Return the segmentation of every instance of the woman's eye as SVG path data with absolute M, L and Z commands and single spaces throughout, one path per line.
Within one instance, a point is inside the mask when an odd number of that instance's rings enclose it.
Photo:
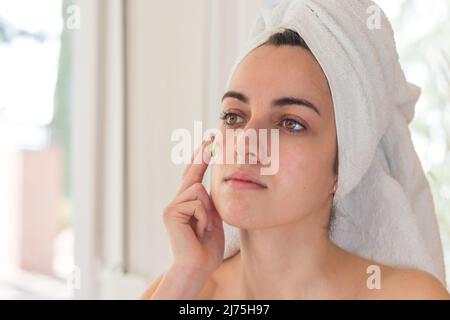
M 297 133 L 301 131 L 306 129 L 306 127 L 299 122 L 295 120 L 291 119 L 283 119 L 281 123 L 283 127 L 289 131 Z
M 302 132 L 300 131 L 307 130 L 305 126 L 299 122 L 293 119 L 285 119 L 281 121 L 281 125 L 287 130 L 290 132 L 297 133 Z M 229 112 L 222 112 L 220 118 L 227 126 L 233 126 L 241 123 L 245 120 L 242 117 L 235 113 Z
M 232 126 L 243 122 L 243 118 L 235 113 L 227 112 L 223 112 L 220 117 L 220 119 L 224 121 L 228 126 Z

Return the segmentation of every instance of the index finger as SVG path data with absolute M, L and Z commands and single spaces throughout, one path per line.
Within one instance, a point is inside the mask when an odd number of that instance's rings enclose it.
M 197 154 L 199 152 L 203 145 L 205 145 L 207 141 L 209 141 L 213 142 L 215 138 L 216 137 L 212 134 L 211 134 L 204 140 L 203 140 L 201 145 L 196 149 L 192 155 L 189 163 L 188 164 L 185 168 L 182 175 L 183 178 L 183 180 L 187 173 L 188 173 L 189 169 L 194 161 Z
M 185 175 L 184 173 L 182 183 L 178 193 L 179 194 L 185 190 L 190 186 L 194 184 L 199 182 L 201 183 L 210 161 L 211 157 L 211 141 L 206 139 L 202 144 L 197 152 L 193 157 L 190 166 L 186 168 Z

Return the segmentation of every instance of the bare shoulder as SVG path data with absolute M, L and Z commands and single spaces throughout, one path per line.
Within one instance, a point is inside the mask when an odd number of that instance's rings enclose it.
M 217 286 L 217 282 L 214 277 L 215 276 L 210 276 L 207 280 L 205 284 L 195 299 L 198 300 L 209 300 L 213 299 Z
M 211 275 L 207 279 L 201 290 L 195 298 L 197 300 L 201 300 L 222 299 L 220 293 L 224 283 L 226 282 L 224 271 L 229 267 L 224 261 L 221 266 Z M 163 273 L 154 279 L 151 283 L 146 289 L 144 293 L 138 298 L 141 300 L 146 300 L 150 299 L 153 294 L 156 290 L 161 282 L 165 274 Z
M 357 284 L 355 287 L 357 288 L 354 298 L 358 299 L 450 299 L 450 296 L 447 290 L 441 282 L 431 274 L 421 270 L 393 267 L 379 263 L 373 260 L 349 254 L 347 254 L 349 265 L 347 269 L 351 271 L 347 283 L 351 283 L 351 279 L 355 280 Z
M 196 299 L 201 300 L 222 300 L 233 299 L 236 297 L 236 293 L 233 289 L 233 280 L 235 272 L 236 262 L 236 256 L 234 256 L 229 259 L 225 260 L 221 265 L 208 279 L 201 291 L 198 295 Z
M 164 272 L 157 277 L 155 279 L 149 286 L 145 291 L 139 298 L 139 299 L 144 300 L 148 300 L 156 290 L 164 275 Z
M 383 277 L 381 290 L 373 290 L 372 298 L 385 299 L 443 299 L 447 300 L 450 299 L 449 293 L 442 283 L 432 275 L 424 271 L 413 269 L 405 269 L 389 268 Z

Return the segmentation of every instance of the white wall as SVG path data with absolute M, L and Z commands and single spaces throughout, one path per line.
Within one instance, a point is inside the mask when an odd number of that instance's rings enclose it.
M 230 68 L 247 36 L 251 24 L 260 7 L 267 2 L 260 0 L 244 1 L 234 0 L 160 1 L 134 0 L 127 2 L 127 133 L 127 215 L 128 223 L 127 264 L 129 272 L 151 279 L 165 270 L 171 259 L 170 247 L 161 216 L 163 208 L 171 201 L 179 185 L 183 166 L 173 164 L 170 159 L 171 148 L 174 144 L 170 139 L 172 131 L 177 128 L 193 129 L 194 120 L 203 120 L 203 130 L 218 125 L 220 100 Z
M 128 181 L 127 185 L 128 253 L 128 271 L 133 274 L 146 275 L 150 279 L 163 270 L 164 264 L 170 261 L 170 253 L 161 216 L 163 208 L 173 196 L 182 168 L 174 165 L 170 160 L 171 142 L 171 133 L 176 128 L 192 128 L 194 119 L 202 120 L 205 101 L 205 68 L 207 40 L 206 0 L 188 1 L 159 1 L 136 0 L 127 2 L 127 110 L 127 169 Z

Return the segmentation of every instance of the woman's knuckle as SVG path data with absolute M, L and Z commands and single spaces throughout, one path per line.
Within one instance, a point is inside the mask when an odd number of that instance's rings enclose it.
M 164 218 L 168 218 L 171 214 L 173 209 L 171 206 L 168 206 L 164 208 L 163 211 L 163 216 Z
M 199 183 L 195 185 L 195 193 L 198 195 L 203 196 L 205 194 L 205 190 L 203 185 L 200 183 Z
M 203 183 L 197 182 L 195 183 L 194 183 L 192 187 L 193 187 L 194 190 L 199 191 L 201 190 L 203 185 L 201 184 Z
M 194 199 L 195 206 L 198 208 L 202 208 L 203 204 L 202 206 L 202 201 L 198 199 L 196 199 L 195 201 Z

